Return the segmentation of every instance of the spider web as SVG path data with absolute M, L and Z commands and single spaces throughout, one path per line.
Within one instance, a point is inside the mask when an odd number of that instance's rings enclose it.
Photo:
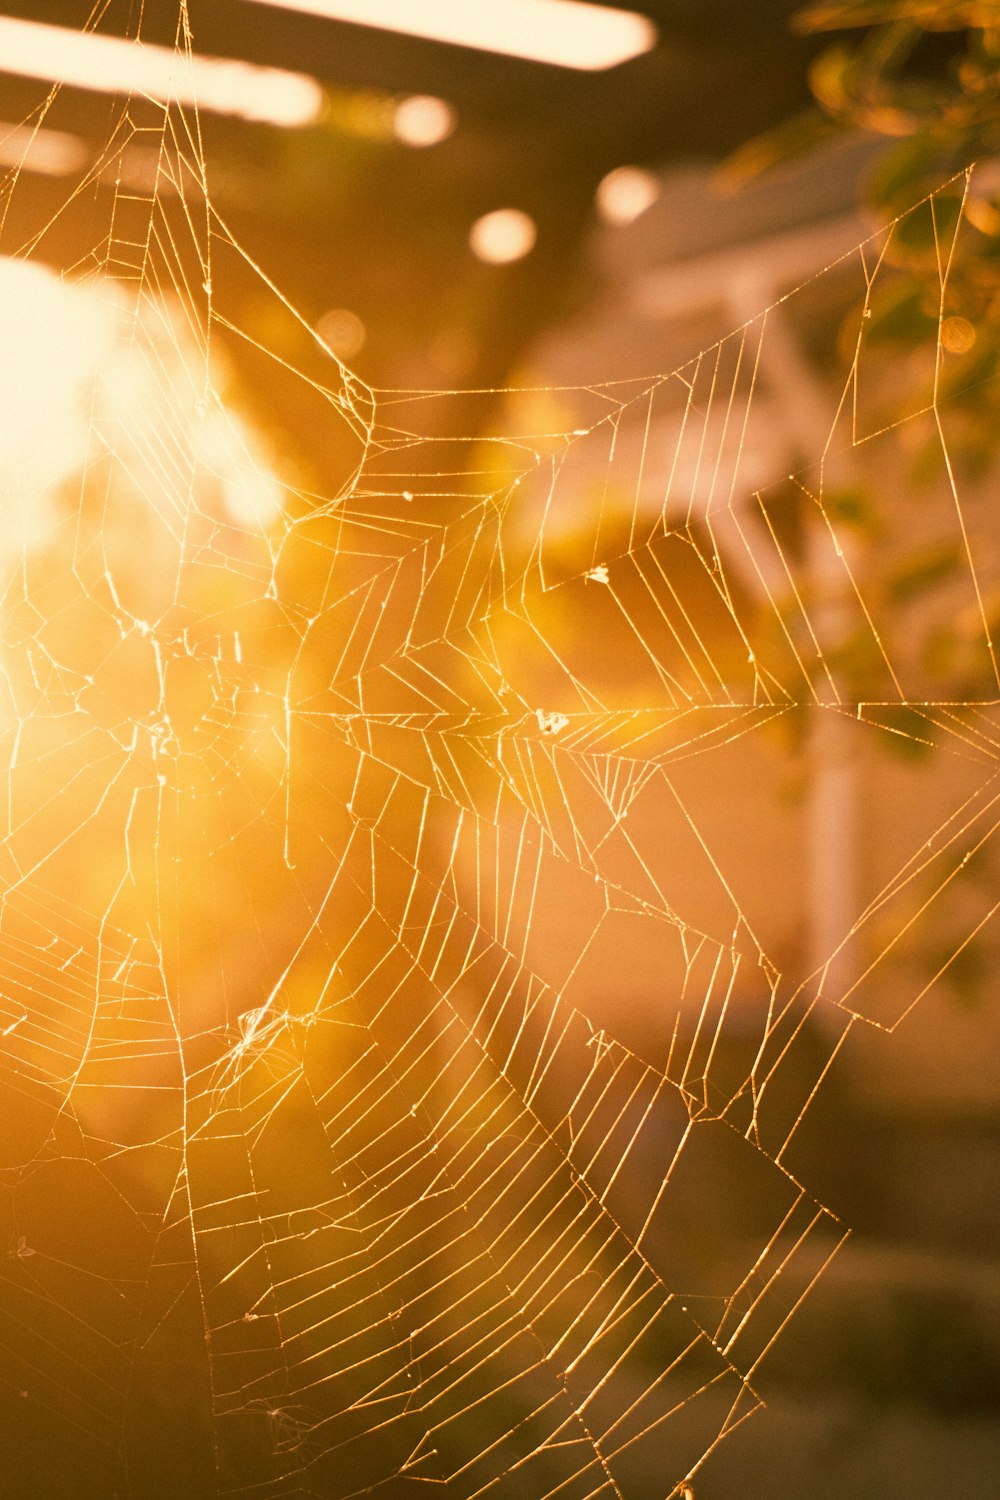
M 790 362 L 796 296 L 775 304 L 677 370 L 641 381 L 508 393 L 496 436 L 461 431 L 462 395 L 373 391 L 337 361 L 229 233 L 208 191 L 196 113 L 135 98 L 123 106 L 99 161 L 41 225 L 15 169 L 4 196 L 5 393 L 2 651 L 6 793 L 0 945 L 5 1235 L 2 1379 L 35 1462 L 76 1494 L 358 1495 L 682 1495 L 718 1441 L 760 1406 L 760 1365 L 845 1232 L 787 1165 L 786 1150 L 845 1036 L 867 1025 L 891 1030 L 929 983 L 918 944 L 996 829 L 997 701 L 984 495 L 960 496 L 950 471 L 914 516 L 892 463 L 903 433 L 926 433 L 947 459 L 947 409 L 936 393 L 901 410 L 867 355 L 865 312 L 901 224 L 887 226 L 809 284 L 848 283 L 860 297 L 856 355 L 841 401 L 797 424 L 803 452 L 788 479 L 761 489 L 744 472 Z M 863 470 L 887 490 L 880 558 L 902 554 L 915 531 L 959 549 L 943 607 L 962 622 L 983 691 L 937 699 L 843 500 Z M 833 821 L 870 746 L 897 739 L 938 745 L 923 813 L 887 836 L 864 886 L 846 878 Z M 309 414 L 322 451 L 314 472 L 289 475 L 250 416 L 254 386 Z M 811 838 L 817 912 L 776 923 L 780 870 Z M 805 745 L 812 779 L 811 833 L 775 810 L 774 785 Z M 935 983 L 996 910 L 975 896 L 959 901 Z M 937 330 L 923 352 L 933 373 L 944 358 Z M 942 319 L 953 242 L 941 242 Z M 255 284 L 259 327 L 237 316 Z M 45 390 L 41 428 L 25 391 Z M 54 93 L 26 126 L 43 129 Z

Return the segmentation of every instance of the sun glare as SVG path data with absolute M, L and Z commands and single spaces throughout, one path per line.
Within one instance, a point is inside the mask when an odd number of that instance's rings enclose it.
M 5 416 L 0 428 L 0 482 L 8 499 L 2 511 L 4 562 L 42 545 L 49 536 L 54 516 L 54 499 L 59 486 L 84 464 L 87 451 L 86 388 L 113 344 L 109 300 L 97 292 L 83 293 L 42 268 L 11 259 L 0 259 L 0 408 Z
M 65 281 L 47 269 L 12 259 L 0 259 L 0 410 L 0 483 L 8 500 L 0 517 L 0 560 L 6 569 L 49 541 L 58 522 L 60 492 L 104 451 L 114 451 L 124 477 L 143 473 L 144 456 L 156 448 L 158 426 L 164 421 L 164 385 L 194 387 L 204 375 L 195 349 L 189 349 L 166 303 L 136 310 L 124 292 Z M 210 519 L 251 531 L 264 531 L 284 508 L 284 488 L 259 453 L 255 434 L 244 420 L 217 399 L 200 411 L 193 411 L 185 441 L 193 465 L 192 484 L 183 494 Z M 153 483 L 132 484 L 133 502 L 183 525 L 186 518 L 175 516 L 177 486 L 164 483 L 162 495 Z

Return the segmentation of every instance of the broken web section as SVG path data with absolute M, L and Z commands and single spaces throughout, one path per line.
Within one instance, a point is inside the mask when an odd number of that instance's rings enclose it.
M 337 361 L 225 228 L 206 179 L 195 111 L 128 102 L 91 174 L 104 220 L 96 236 L 77 190 L 38 223 L 21 173 L 7 179 L 1 284 L 6 349 L 1 625 L 5 802 L 0 936 L 4 1381 L 24 1483 L 64 1484 L 76 1494 L 342 1496 L 368 1493 L 580 1497 L 683 1493 L 719 1440 L 760 1406 L 765 1356 L 845 1233 L 784 1159 L 816 1088 L 850 1030 L 893 1027 L 929 981 L 913 982 L 915 943 L 947 906 L 952 957 L 988 924 L 982 890 L 954 892 L 996 828 L 996 676 L 990 647 L 985 498 L 961 495 L 949 465 L 920 513 L 927 542 L 956 548 L 943 609 L 965 620 L 966 693 L 940 696 L 904 619 L 893 613 L 844 496 L 887 469 L 901 427 L 948 451 L 948 414 L 935 389 L 900 408 L 868 349 L 865 319 L 898 224 L 828 269 L 857 301 L 857 352 L 841 397 L 798 413 L 790 478 L 755 485 L 751 460 L 796 355 L 796 299 L 755 309 L 734 334 L 674 371 L 628 383 L 507 394 L 494 436 L 462 430 L 460 396 L 373 391 Z M 835 808 L 887 737 L 939 746 L 920 829 L 888 837 L 875 868 L 822 884 Z M 254 416 L 260 394 L 320 435 L 319 453 L 293 470 Z M 805 753 L 814 797 L 800 818 L 774 811 L 787 766 Z M 774 872 L 798 858 L 814 896 L 788 921 Z M 890 549 L 911 544 L 905 496 L 881 493 Z M 937 331 L 923 352 L 933 376 L 942 355 Z M 242 319 L 249 285 L 266 317 Z

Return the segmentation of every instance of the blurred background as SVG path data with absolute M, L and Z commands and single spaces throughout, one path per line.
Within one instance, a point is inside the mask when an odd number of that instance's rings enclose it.
M 696 1477 L 698 1498 L 995 1496 L 1000 1464 L 1000 1265 L 997 1260 L 1000 1107 L 994 794 L 1000 697 L 992 639 L 1000 618 L 996 507 L 1000 309 L 1000 28 L 990 3 L 791 5 L 782 0 L 642 0 L 619 46 L 578 59 L 558 32 L 515 37 L 498 0 L 483 12 L 500 30 L 475 47 L 444 34 L 453 6 L 428 6 L 423 36 L 322 5 L 190 0 L 180 26 L 174 0 L 89 6 L 68 0 L 5 0 L 0 26 L 4 393 L 12 434 L 0 449 L 11 504 L 1 540 L 7 577 L 45 548 L 96 596 L 104 576 L 131 579 L 133 617 L 154 618 L 160 586 L 122 494 L 156 448 L 178 443 L 168 378 L 146 391 L 118 340 L 114 299 L 87 305 L 45 268 L 84 286 L 99 273 L 129 292 L 144 244 L 105 224 L 158 195 L 197 240 L 198 195 L 162 173 L 156 110 L 140 99 L 124 122 L 117 52 L 94 64 L 59 47 L 83 27 L 173 50 L 188 30 L 194 54 L 282 72 L 230 75 L 190 141 L 221 225 L 246 254 L 201 263 L 205 296 L 226 295 L 213 374 L 229 416 L 189 445 L 213 477 L 213 563 L 198 583 L 201 616 L 237 623 L 259 676 L 291 669 L 290 622 L 254 615 L 240 589 L 274 564 L 263 539 L 282 510 L 311 520 L 298 535 L 361 560 L 315 498 L 358 495 L 414 528 L 472 494 L 518 491 L 497 540 L 515 580 L 538 568 L 560 588 L 493 623 L 491 668 L 546 733 L 586 706 L 779 703 L 702 757 L 662 744 L 683 818 L 643 804 L 648 858 L 683 923 L 784 976 L 803 1009 L 788 1030 L 789 1119 L 766 1148 L 832 1215 L 779 1285 L 789 1312 L 847 1228 L 853 1232 L 753 1378 L 769 1409 L 733 1432 Z M 664 1008 L 657 997 L 675 959 L 626 923 L 591 947 L 583 898 L 556 884 L 522 920 L 535 971 L 634 1054 L 670 1074 L 675 1019 L 699 1014 L 704 991 Z M 100 551 L 65 547 L 59 500 L 88 467 L 77 393 L 100 370 L 124 468 Z M 772 1219 L 744 1204 L 744 1161 L 711 1144 L 674 1199 L 705 1266 L 724 1258 L 711 1233 L 758 1242 Z M 701 1080 L 706 1118 L 722 1118 L 754 1057 L 766 984 L 741 969 L 724 1035 Z M 252 834 L 240 859 L 258 861 L 256 964 L 274 982 L 311 896 L 282 892 L 276 852 Z M 93 843 L 61 865 L 53 889 L 139 933 L 153 880 L 131 870 L 133 906 L 120 896 L 111 854 L 93 869 Z M 43 571 L 5 628 L 12 652 L 37 618 L 56 620 L 46 646 L 64 666 L 87 631 L 113 649 Z M 15 1402 L 13 1495 L 109 1493 L 71 1447 L 58 1468 L 39 1468 Z M 306 740 L 301 762 L 319 789 L 284 825 L 306 846 L 338 800 L 351 757 Z M 615 570 L 637 552 L 637 526 L 692 633 L 663 650 L 638 601 L 647 580 Z M 237 912 L 177 962 L 193 994 L 240 968 Z M 27 1150 L 15 1124 L 7 1165 L 13 1277 L 42 1252 L 16 1201 Z M 185 371 L 184 298 L 158 330 L 150 313 L 143 336 Z M 137 720 L 138 667 L 114 661 L 100 690 Z M 206 851 L 178 905 L 191 928 L 213 882 Z M 480 702 L 472 637 L 451 688 L 458 706 Z M 203 837 L 206 849 L 251 814 L 256 782 Z M 444 588 L 459 595 L 479 553 L 459 549 Z M 478 901 L 478 866 L 457 856 L 460 903 Z M 85 1128 L 111 1138 L 126 1127 L 97 1101 Z M 15 853 L 22 870 L 52 832 L 36 822 Z M 311 561 L 288 563 L 298 589 L 327 587 Z M 279 1411 L 277 1452 L 295 1449 L 298 1415 Z M 628 1494 L 662 1496 L 674 1481 L 646 1471 Z M 311 954 L 301 989 L 322 991 L 323 953 Z M 228 997 L 204 1032 L 249 1014 Z M 408 580 L 395 604 L 412 615 L 424 581 Z M 319 833 L 303 864 L 320 873 L 330 848 Z M 654 1183 L 663 1164 L 652 1145 L 639 1174 Z M 38 913 L 21 913 L 14 931 L 31 944 Z M 324 637 L 310 690 L 321 712 Z M 782 600 L 804 594 L 802 635 Z M 848 705 L 823 728 L 813 703 Z M 260 786 L 281 795 L 265 750 Z M 726 615 L 707 558 L 726 578 Z M 60 737 L 32 746 L 40 766 Z M 669 549 L 684 528 L 694 552 Z

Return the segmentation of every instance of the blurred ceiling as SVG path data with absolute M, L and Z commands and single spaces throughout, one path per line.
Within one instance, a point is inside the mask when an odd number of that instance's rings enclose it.
M 580 252 L 594 222 L 594 190 L 608 171 L 625 163 L 661 167 L 678 161 L 715 159 L 807 102 L 806 65 L 818 42 L 792 33 L 793 0 L 636 0 L 660 31 L 655 50 L 606 72 L 575 72 L 331 21 L 245 0 L 188 0 L 195 50 L 311 73 L 330 91 L 330 107 L 319 126 L 293 131 L 204 115 L 204 139 L 215 195 L 235 231 L 311 321 L 339 308 L 359 318 L 366 338 L 354 361 L 361 375 L 379 385 L 503 384 L 538 328 L 559 319 L 593 293 Z M 364 127 L 364 105 L 373 95 L 437 95 L 454 106 L 459 124 L 450 138 L 428 149 L 413 150 Z M 539 235 L 533 252 L 514 266 L 483 266 L 468 251 L 468 229 L 479 216 L 500 207 L 517 207 L 535 219 Z M 109 0 L 93 8 L 100 31 L 171 45 L 177 33 L 178 0 Z M 67 89 L 46 122 L 100 144 L 121 103 Z M 80 28 L 91 12 L 90 0 L 4 0 L 8 15 Z M 0 118 L 12 123 L 27 116 L 46 94 L 46 85 L 0 74 Z M 56 203 L 67 184 L 39 179 L 32 189 L 40 203 Z

